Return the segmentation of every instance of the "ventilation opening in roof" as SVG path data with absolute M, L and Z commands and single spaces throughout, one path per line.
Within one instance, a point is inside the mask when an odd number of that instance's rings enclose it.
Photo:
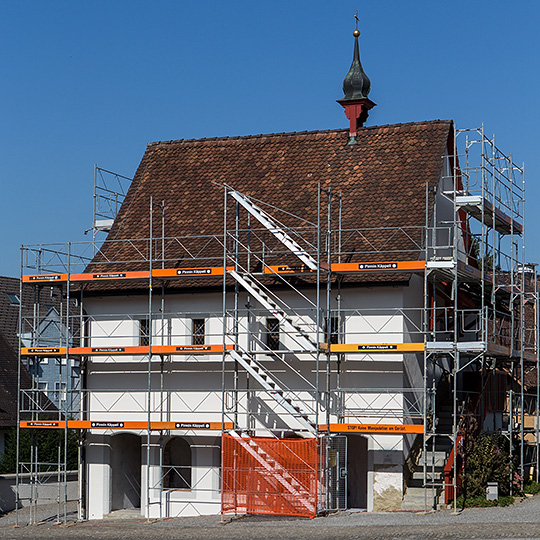
M 18 295 L 16 294 L 10 293 L 6 293 L 12 305 L 20 305 L 20 300 Z

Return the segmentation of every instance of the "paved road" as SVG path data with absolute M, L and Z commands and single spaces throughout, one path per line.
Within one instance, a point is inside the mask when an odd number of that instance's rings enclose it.
M 540 495 L 506 508 L 470 509 L 454 516 L 449 510 L 427 515 L 411 513 L 378 513 L 344 512 L 311 520 L 290 518 L 258 516 L 239 518 L 222 525 L 218 517 L 180 518 L 147 523 L 141 519 L 110 519 L 99 521 L 67 524 L 58 526 L 51 522 L 38 525 L 13 528 L 13 514 L 0 518 L 0 539 L 17 539 L 21 538 L 42 539 L 58 538 L 97 539 L 123 539 L 130 538 L 134 540 L 153 539 L 165 540 L 174 539 L 239 539 L 243 540 L 262 539 L 297 539 L 307 538 L 311 540 L 328 539 L 412 539 L 516 539 L 535 538 L 540 540 Z

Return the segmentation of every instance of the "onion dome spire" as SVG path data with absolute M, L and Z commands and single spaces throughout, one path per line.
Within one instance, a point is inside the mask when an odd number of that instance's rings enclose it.
M 356 144 L 356 136 L 357 130 L 363 126 L 368 117 L 368 111 L 376 105 L 368 97 L 372 83 L 364 71 L 360 59 L 359 46 L 358 39 L 360 35 L 360 31 L 356 28 L 353 33 L 355 39 L 353 59 L 351 66 L 343 82 L 343 87 L 344 97 L 337 101 L 345 108 L 345 113 L 350 122 L 349 139 L 348 144 Z M 358 25 L 358 16 L 355 17 Z
M 355 39 L 353 60 L 350 69 L 343 82 L 343 90 L 345 95 L 342 101 L 344 100 L 361 99 L 367 99 L 370 91 L 371 84 L 370 80 L 364 71 L 360 59 L 358 39 L 360 35 L 360 31 L 357 29 L 352 33 Z

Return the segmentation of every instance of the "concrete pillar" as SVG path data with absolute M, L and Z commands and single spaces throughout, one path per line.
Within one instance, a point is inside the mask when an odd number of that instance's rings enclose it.
M 110 436 L 95 434 L 87 434 L 86 462 L 88 483 L 87 488 L 88 519 L 101 519 L 110 512 L 111 505 L 110 494 Z

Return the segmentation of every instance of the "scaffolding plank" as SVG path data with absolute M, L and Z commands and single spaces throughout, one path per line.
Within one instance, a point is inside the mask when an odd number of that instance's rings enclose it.
M 513 349 L 509 347 L 490 342 L 487 342 L 487 353 L 492 356 L 497 357 L 518 359 L 521 358 L 521 351 L 518 349 Z M 523 350 L 523 359 L 528 362 L 536 362 L 536 355 L 531 351 Z
M 101 347 L 74 347 L 69 349 L 68 354 L 77 356 L 88 355 L 96 356 L 103 355 L 141 355 L 148 354 L 149 350 L 149 346 L 105 346 Z
M 67 351 L 67 347 L 30 347 L 26 348 L 24 346 L 21 350 L 21 356 L 64 356 Z
M 305 265 L 269 265 L 264 267 L 264 274 L 295 274 L 316 273 L 316 270 L 312 270 L 312 269 Z
M 21 348 L 21 356 L 62 356 L 67 354 L 71 356 L 89 356 L 112 355 L 144 355 L 149 353 L 149 346 L 119 346 L 105 347 L 72 347 L 68 349 L 65 347 L 43 347 Z M 222 354 L 224 350 L 233 350 L 233 345 L 226 345 L 224 349 L 222 345 L 212 345 L 185 345 L 151 346 L 151 353 L 157 355 L 161 354 L 176 355 L 207 354 Z
M 150 275 L 150 271 L 127 271 L 125 272 L 111 272 L 89 273 L 72 274 L 70 277 L 70 281 L 74 282 L 87 281 L 97 281 L 120 280 L 148 279 Z
M 330 353 L 357 353 L 361 354 L 382 353 L 416 352 L 423 352 L 425 347 L 424 343 L 366 343 L 362 344 L 330 344 Z M 325 343 L 321 343 L 321 349 L 328 350 L 328 344 Z
M 458 195 L 456 198 L 456 204 L 471 215 L 481 222 L 503 234 L 509 234 L 513 232 L 520 235 L 523 231 L 523 225 L 505 212 L 499 208 L 495 207 L 491 201 L 479 195 Z
M 150 277 L 150 270 L 146 271 L 107 272 L 93 273 L 82 273 L 69 275 L 69 282 L 75 282 L 109 281 L 147 279 Z M 156 278 L 206 277 L 211 276 L 223 276 L 223 267 L 198 267 L 194 268 L 186 268 L 156 269 L 152 270 L 152 276 Z M 42 282 L 66 282 L 68 279 L 68 274 L 39 274 L 22 276 L 23 283 Z M 227 271 L 233 270 L 233 267 L 227 267 Z
M 190 354 L 221 354 L 224 350 L 223 345 L 174 345 L 170 346 L 151 346 L 152 354 L 171 354 L 175 355 Z M 225 345 L 225 350 L 228 351 L 233 350 L 234 346 L 230 344 Z
M 452 259 L 448 259 L 444 260 L 431 260 L 426 263 L 426 267 L 430 274 L 434 274 L 442 279 L 452 280 L 455 279 L 456 275 L 458 280 L 464 282 L 476 282 L 482 280 L 482 271 L 462 261 L 456 261 Z M 490 283 L 486 276 L 484 276 L 486 283 Z
M 148 279 L 151 271 L 127 271 L 119 272 L 81 273 L 68 275 L 67 273 L 27 275 L 22 276 L 22 282 L 31 283 L 68 282 L 68 276 L 70 282 L 120 281 L 127 280 Z M 426 266 L 426 261 L 411 261 L 369 262 L 343 263 L 332 263 L 331 272 L 344 274 L 374 272 L 408 272 L 423 271 Z M 208 267 L 179 268 L 157 269 L 152 270 L 152 278 L 183 278 L 223 276 L 224 272 L 223 267 Z M 303 263 L 299 265 L 273 265 L 265 266 L 264 274 L 296 274 L 315 273 L 317 269 L 312 269 Z M 226 266 L 226 272 L 234 271 L 234 267 Z M 321 268 L 326 268 L 326 265 L 321 265 Z
M 337 424 L 329 424 L 329 431 L 332 433 L 363 433 L 386 434 L 397 434 L 424 433 L 424 424 L 361 424 L 339 423 Z M 328 431 L 328 424 L 323 424 L 319 426 L 319 432 Z
M 25 283 L 30 283 L 51 282 L 60 282 L 67 281 L 69 275 L 65 273 L 59 273 L 57 274 L 48 274 L 26 275 L 22 276 L 22 281 Z
M 346 274 L 353 273 L 380 272 L 408 272 L 423 271 L 426 266 L 426 262 L 422 260 L 417 260 L 413 261 L 360 262 L 350 263 L 333 263 L 330 270 L 334 273 Z M 315 273 L 316 271 L 305 265 L 269 265 L 264 268 L 264 274 L 296 274 Z
M 223 276 L 224 272 L 223 267 L 198 267 L 196 268 L 184 268 L 162 269 L 156 269 L 152 271 L 153 277 L 159 278 L 166 277 L 170 278 L 191 277 Z M 227 272 L 234 270 L 234 267 L 226 267 Z
M 223 429 L 228 430 L 233 429 L 233 422 L 222 422 L 180 421 L 176 422 L 172 421 L 163 422 L 159 421 L 150 422 L 150 430 L 215 430 L 222 431 Z M 67 429 L 148 429 L 148 422 L 142 421 L 115 421 L 67 420 Z M 66 421 L 21 421 L 19 424 L 21 428 L 48 429 L 64 429 L 66 426 Z
M 28 428 L 49 429 L 65 429 L 65 421 L 19 421 L 19 428 Z
M 414 261 L 396 261 L 374 262 L 337 263 L 331 265 L 332 272 L 339 273 L 355 273 L 378 272 L 408 272 L 423 271 L 426 266 L 426 262 L 422 260 L 418 260 Z

